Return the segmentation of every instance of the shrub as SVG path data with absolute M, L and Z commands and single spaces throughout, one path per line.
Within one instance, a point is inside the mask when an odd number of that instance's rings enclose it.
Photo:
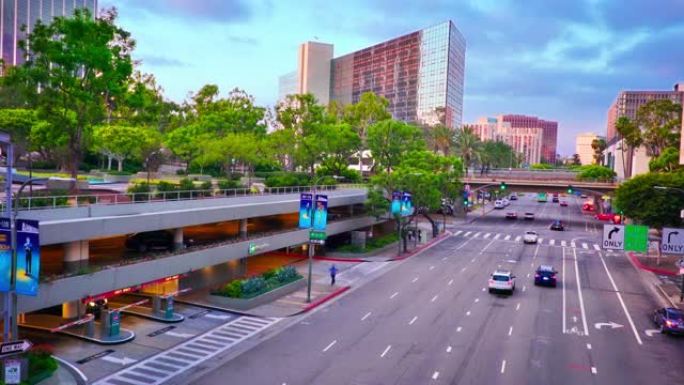
M 106 173 L 110 175 L 114 175 L 123 176 L 132 175 L 133 173 L 126 171 L 107 171 Z
M 261 277 L 252 277 L 242 282 L 242 295 L 245 297 L 250 297 L 255 296 L 266 290 L 267 288 L 266 280 Z
M 306 186 L 310 185 L 310 179 L 307 174 L 299 173 L 274 173 L 266 177 L 265 184 L 268 187 L 279 187 L 302 186 Z
M 282 283 L 284 283 L 292 281 L 300 277 L 300 275 L 293 266 L 285 266 L 277 270 L 276 276 L 278 280 Z
M 166 181 L 159 181 L 156 187 L 157 191 L 160 192 L 166 192 L 175 191 L 176 189 L 176 185 L 170 182 Z
M 145 201 L 149 200 L 149 196 L 148 194 L 151 190 L 149 184 L 145 183 L 141 183 L 139 184 L 135 184 L 128 187 L 128 192 L 134 202 Z
M 181 176 L 186 175 L 186 170 L 184 169 L 177 169 L 176 171 L 176 175 Z
M 603 166 L 595 165 L 586 165 L 581 167 L 577 179 L 583 181 L 612 181 L 616 174 L 613 170 Z
M 225 291 L 227 296 L 235 298 L 240 298 L 242 295 L 242 281 L 240 280 L 235 280 L 225 286 Z
M 274 289 L 280 286 L 281 286 L 281 282 L 279 281 L 277 277 L 274 276 L 267 279 L 266 280 L 267 284 L 269 289 Z
M 276 276 L 276 271 L 275 269 L 272 269 L 268 270 L 262 274 L 262 277 L 267 280 Z
M 234 189 L 242 187 L 239 182 L 238 180 L 233 180 L 223 179 L 218 181 L 218 188 L 222 190 L 230 189 Z

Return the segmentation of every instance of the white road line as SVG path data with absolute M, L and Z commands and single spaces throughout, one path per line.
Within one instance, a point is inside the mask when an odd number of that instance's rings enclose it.
M 461 332 L 462 328 L 460 325 L 459 327 L 457 327 L 456 331 L 459 332 Z
M 554 246 L 555 244 L 555 239 L 551 239 L 549 242 L 549 245 Z
M 517 242 L 519 242 L 521 238 L 521 236 L 517 236 L 514 241 Z
M 429 270 L 433 270 L 435 267 L 436 266 L 432 265 L 429 267 Z
M 512 335 L 513 327 L 514 326 L 511 326 L 509 327 L 508 336 L 511 336 Z
M 582 248 L 584 249 L 588 249 L 588 247 L 587 243 L 582 243 Z
M 322 351 L 325 352 L 327 351 L 335 345 L 337 341 L 335 340 L 333 340 L 330 344 L 325 347 Z
M 371 314 L 371 312 L 369 312 L 365 314 L 361 319 L 361 321 L 363 321 L 368 318 Z
M 592 365 L 591 370 L 592 374 L 597 374 L 597 370 L 595 366 L 594 368 Z
M 416 316 L 412 317 L 414 318 L 409 322 L 409 325 L 411 325 L 416 321 L 418 317 Z
M 527 273 L 527 278 L 529 278 L 531 274 L 529 273 Z
M 454 232 L 454 236 L 457 236 L 463 232 L 463 231 L 460 230 L 455 233 Z
M 470 262 L 473 263 L 474 263 L 476 258 L 472 258 Z
M 504 239 L 506 241 L 510 239 L 511 237 L 511 235 L 506 235 Z
M 625 314 L 628 320 L 633 331 L 635 337 L 639 345 L 643 344 L 639 334 L 636 329 L 635 325 L 629 312 L 628 311 L 624 301 L 614 280 L 608 269 L 604 259 L 600 251 L 598 254 L 613 288 L 617 296 Z
M 516 311 L 518 311 L 520 309 L 521 303 L 517 303 L 516 307 Z
M 585 336 L 588 336 L 588 330 L 589 330 L 587 325 L 586 314 L 583 297 L 581 289 L 581 284 L 579 274 L 578 261 L 576 251 L 576 249 L 573 249 L 574 261 L 575 265 L 576 281 L 579 299 L 581 314 L 583 323 L 584 333 Z
M 502 360 L 501 369 L 500 371 L 502 375 L 505 371 L 506 365 L 506 360 Z
M 471 312 L 472 311 L 467 311 L 466 314 L 466 316 L 470 316 Z
M 491 234 L 492 233 L 487 233 L 482 237 L 485 239 L 489 238 Z
M 388 345 L 385 350 L 384 350 L 380 356 L 381 358 L 385 356 L 389 351 L 391 349 L 391 345 Z
M 591 350 L 592 349 L 592 345 L 589 343 L 586 344 L 588 350 Z
M 570 244 L 572 248 L 576 248 L 576 243 L 573 241 L 572 240 Z
M 540 244 L 543 243 L 544 238 L 539 237 L 538 239 L 538 243 Z
M 442 258 L 442 261 L 444 261 L 448 258 L 446 256 Z
M 390 299 L 392 299 L 396 297 L 399 293 L 400 292 L 397 292 L 393 293 L 390 297 Z
M 448 283 L 449 286 L 453 284 L 454 280 L 452 278 Z
M 415 277 L 412 281 L 412 283 L 415 283 L 419 278 L 420 277 Z
M 565 267 L 565 250 L 563 247 L 562 252 L 562 273 L 561 271 L 562 277 L 561 279 L 562 289 L 562 333 L 566 333 L 567 328 L 566 315 L 566 289 L 565 282 L 566 278 Z
M 593 244 L 593 246 L 596 251 L 600 251 L 601 249 L 599 245 L 595 244 Z
M 473 237 L 474 238 L 480 237 L 479 236 L 481 233 L 482 232 L 478 232 L 474 234 Z
M 497 233 L 494 237 L 493 239 L 497 240 L 501 235 L 500 233 Z
M 439 295 L 435 295 L 431 300 L 431 302 L 435 302 L 437 300 L 438 296 Z
M 478 303 L 479 302 L 479 298 L 477 298 L 473 301 L 476 303 Z
M 525 292 L 526 290 L 526 285 L 523 285 L 522 291 Z
M 446 349 L 446 352 L 449 353 L 452 351 L 452 347 L 450 346 L 449 345 Z
M 464 236 L 467 237 L 473 232 L 469 231 L 465 233 Z
M 439 372 L 437 371 L 435 371 L 432 376 L 432 379 L 435 380 L 439 377 Z
M 562 240 L 561 242 L 561 246 L 566 247 L 567 245 L 566 241 Z
M 460 272 L 464 272 L 466 269 L 466 267 L 463 267 L 460 271 Z
M 483 293 L 485 290 L 486 292 L 486 288 L 482 288 Z

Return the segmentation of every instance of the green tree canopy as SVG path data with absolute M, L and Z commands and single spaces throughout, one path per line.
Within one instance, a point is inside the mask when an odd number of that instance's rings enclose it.
M 668 147 L 679 148 L 682 110 L 682 106 L 667 99 L 651 100 L 638 108 L 637 115 L 636 124 L 639 128 L 638 131 L 646 148 L 651 156 L 659 156 L 664 149 Z
M 416 150 L 423 150 L 425 146 L 420 129 L 412 125 L 399 121 L 389 119 L 375 123 L 368 128 L 368 145 L 376 165 L 378 167 L 386 172 L 390 172 L 408 152 Z
M 604 152 L 607 146 L 605 139 L 601 138 L 597 138 L 592 140 L 591 146 L 594 152 L 593 157 L 593 163 L 597 165 L 602 165 L 604 161 Z
M 123 161 L 137 154 L 139 154 L 143 137 L 142 129 L 136 127 L 116 125 L 104 125 L 95 127 L 93 134 L 93 143 L 96 150 L 117 160 L 118 164 L 118 171 L 123 171 Z
M 670 172 L 675 170 L 680 167 L 679 162 L 679 149 L 671 147 L 668 147 L 663 150 L 659 156 L 650 160 L 649 165 L 649 170 L 652 172 Z
M 684 173 L 680 172 L 673 173 L 649 173 L 636 176 L 622 183 L 615 192 L 616 199 L 615 203 L 624 213 L 628 217 L 640 223 L 656 228 L 661 228 L 666 226 L 677 227 L 681 226 L 680 210 L 684 207 L 684 193 L 677 191 L 660 190 L 653 188 L 657 186 L 670 187 L 684 189 Z
M 479 156 L 479 150 L 481 143 L 479 137 L 474 132 L 472 128 L 468 126 L 464 126 L 461 130 L 456 133 L 455 144 L 455 151 L 456 155 L 460 156 L 463 161 L 463 165 L 465 170 L 465 175 L 467 176 L 468 169 Z
M 595 165 L 585 165 L 580 167 L 579 168 L 579 173 L 577 177 L 579 180 L 586 181 L 612 181 L 616 174 L 612 169 L 603 166 Z

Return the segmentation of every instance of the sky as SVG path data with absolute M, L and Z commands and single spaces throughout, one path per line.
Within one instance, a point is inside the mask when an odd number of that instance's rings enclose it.
M 132 33 L 137 44 L 134 55 L 142 71 L 154 74 L 169 99 L 179 102 L 206 83 L 217 84 L 224 95 L 237 86 L 252 94 L 259 105 L 274 106 L 278 93 L 278 76 L 296 69 L 297 46 L 302 42 L 313 40 L 334 44 L 335 57 L 451 19 L 467 40 L 463 123 L 473 122 L 480 117 L 511 113 L 534 115 L 559 122 L 558 151 L 562 156 L 574 153 L 575 135 L 583 131 L 605 135 L 607 110 L 620 90 L 671 90 L 675 83 L 684 79 L 684 0 L 524 0 L 421 0 L 349 0 L 334 2 L 324 0 L 100 0 L 100 8 L 116 7 L 119 13 L 118 25 Z

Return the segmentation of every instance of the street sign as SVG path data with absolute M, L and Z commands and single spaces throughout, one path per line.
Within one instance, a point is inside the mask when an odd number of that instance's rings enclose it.
M 646 252 L 648 249 L 648 227 L 640 225 L 625 225 L 624 250 L 629 251 Z
M 21 384 L 21 361 L 14 359 L 4 360 L 4 383 L 9 385 L 10 384 Z
M 310 243 L 322 245 L 325 244 L 326 234 L 324 231 L 310 231 Z
M 602 244 L 604 249 L 623 250 L 624 248 L 625 233 L 624 228 L 626 226 L 620 225 L 604 224 L 603 233 L 603 240 Z
M 672 228 L 663 228 L 661 246 L 661 252 L 668 254 L 684 254 L 684 229 Z
M 19 341 L 14 341 L 0 344 L 0 357 L 2 357 L 20 353 L 27 351 L 33 344 L 27 340 L 17 340 Z

